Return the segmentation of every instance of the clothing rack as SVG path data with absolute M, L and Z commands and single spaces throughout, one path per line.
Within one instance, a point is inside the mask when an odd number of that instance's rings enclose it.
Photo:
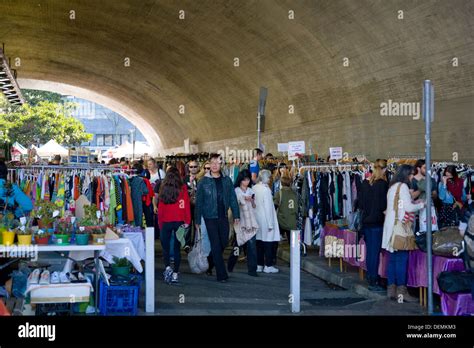
M 132 172 L 136 171 L 133 169 L 125 169 L 117 167 L 99 166 L 80 166 L 48 165 L 30 165 L 28 166 L 21 166 L 8 168 L 9 171 L 34 169 L 38 169 L 45 170 L 43 169 L 64 170 L 92 170 L 109 171 Z
M 306 169 L 320 169 L 318 168 L 326 169 L 324 168 L 331 169 L 340 169 L 338 168 L 347 169 L 351 169 L 355 167 L 358 168 L 358 167 L 367 165 L 368 164 L 364 162 L 350 163 L 342 163 L 336 164 L 325 162 L 326 163 L 321 163 L 309 165 L 304 165 L 300 167 L 299 166 L 299 170 Z

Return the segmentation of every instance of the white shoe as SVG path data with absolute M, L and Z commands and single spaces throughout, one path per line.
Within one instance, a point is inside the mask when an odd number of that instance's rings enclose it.
M 43 271 L 40 277 L 39 284 L 42 285 L 49 285 L 50 283 L 50 272 L 48 270 L 44 270 L 46 271 Z
M 280 270 L 272 266 L 269 267 L 265 266 L 263 272 L 266 273 L 278 273 L 279 271 Z
M 172 277 L 171 282 L 174 283 L 178 283 L 178 273 L 175 273 L 175 271 L 172 275 Z
M 262 272 L 264 267 L 262 266 L 257 266 L 257 270 L 256 271 L 257 273 L 261 273 Z
M 40 269 L 36 269 L 29 275 L 28 280 L 29 284 L 38 284 L 40 275 L 41 273 Z
M 62 272 L 59 274 L 60 282 L 63 283 L 69 283 L 71 282 L 66 273 Z
M 59 284 L 60 282 L 60 277 L 59 273 L 55 271 L 51 274 L 50 279 L 51 284 Z

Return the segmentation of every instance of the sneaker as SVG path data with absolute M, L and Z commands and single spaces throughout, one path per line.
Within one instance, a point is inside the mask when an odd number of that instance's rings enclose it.
M 51 284 L 59 284 L 60 282 L 60 276 L 58 272 L 53 272 L 50 277 L 50 280 Z
M 60 274 L 59 272 L 59 278 L 61 283 L 69 283 L 71 282 L 69 278 L 65 272 L 61 272 Z
M 263 272 L 263 268 L 265 267 L 261 266 L 257 266 L 257 271 L 255 272 L 259 273 Z
M 50 272 L 47 270 L 46 270 L 41 273 L 41 274 L 39 282 L 40 285 L 49 285 L 50 283 Z
M 280 270 L 272 266 L 269 267 L 265 266 L 263 272 L 266 273 L 278 273 L 279 271 Z
M 78 281 L 81 282 L 87 282 L 87 280 L 85 276 L 84 276 L 82 272 L 79 272 L 77 275 Z
M 30 284 L 38 284 L 40 275 L 41 273 L 40 269 L 36 269 L 32 272 L 31 272 L 28 278 L 29 285 Z
M 172 276 L 171 283 L 178 283 L 178 273 L 174 272 L 173 271 Z
M 166 283 L 170 283 L 172 278 L 173 271 L 171 267 L 169 266 L 168 265 L 163 273 L 164 280 Z
M 78 278 L 73 274 L 69 272 L 65 274 L 67 275 L 66 276 L 69 278 L 70 282 L 75 283 L 79 282 L 78 281 Z

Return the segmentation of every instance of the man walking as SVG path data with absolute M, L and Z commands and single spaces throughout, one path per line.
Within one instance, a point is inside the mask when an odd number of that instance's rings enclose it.
M 238 223 L 240 218 L 237 200 L 232 181 L 229 177 L 223 175 L 221 171 L 221 159 L 219 154 L 213 154 L 210 158 L 210 173 L 206 174 L 199 182 L 197 188 L 195 211 L 195 220 L 196 228 L 200 228 L 201 218 L 202 216 L 205 222 L 211 245 L 211 254 L 208 259 L 209 265 L 208 275 L 212 275 L 212 270 L 215 264 L 216 270 L 217 281 L 223 282 L 227 282 L 228 276 L 224 262 L 223 253 L 228 244 L 229 234 L 228 210 L 231 209 L 234 219 L 234 223 Z

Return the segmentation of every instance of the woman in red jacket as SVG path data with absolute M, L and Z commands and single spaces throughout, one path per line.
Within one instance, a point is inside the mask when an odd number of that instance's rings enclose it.
M 184 185 L 180 176 L 176 168 L 170 168 L 167 172 L 165 178 L 161 184 L 158 197 L 159 201 L 158 207 L 160 234 L 160 239 L 162 244 L 164 261 L 166 269 L 163 274 L 165 282 L 177 283 L 180 263 L 180 244 L 176 236 L 176 232 L 182 224 L 187 228 L 191 222 L 190 208 L 190 202 L 186 185 Z M 174 238 L 174 271 L 170 265 L 170 246 L 171 238 Z

